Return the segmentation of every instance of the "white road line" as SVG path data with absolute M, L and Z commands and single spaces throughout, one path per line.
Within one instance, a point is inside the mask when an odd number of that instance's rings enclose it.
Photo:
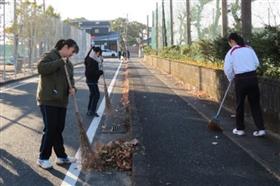
M 80 168 L 79 168 L 77 163 L 72 163 L 61 185 L 62 186 L 74 186 L 76 183 L 80 174 Z M 91 144 L 95 135 L 101 120 L 101 117 L 98 117 L 93 119 L 87 131 L 87 135 L 89 139 L 89 140 Z M 115 73 L 113 78 L 108 89 L 108 94 L 110 95 L 112 91 L 118 74 L 122 63 L 120 63 L 116 72 Z M 99 107 L 98 108 L 97 112 L 102 116 L 104 112 L 105 108 L 105 98 L 103 97 L 102 101 Z M 80 157 L 80 148 L 79 148 L 75 156 L 75 158 L 79 159 Z

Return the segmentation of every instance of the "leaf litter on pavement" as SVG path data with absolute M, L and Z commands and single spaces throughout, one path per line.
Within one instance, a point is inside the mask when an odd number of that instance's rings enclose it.
M 133 154 L 139 142 L 136 138 L 129 141 L 122 139 L 118 139 L 109 142 L 106 144 L 98 143 L 100 142 L 95 143 L 95 147 L 93 148 L 92 152 L 82 158 L 81 165 L 82 163 L 82 169 L 87 170 L 92 170 L 92 169 L 100 171 L 114 170 L 130 171 L 132 168 L 132 162 Z M 121 100 L 122 108 L 111 109 L 113 111 L 109 114 L 106 113 L 106 120 L 108 116 L 109 116 L 113 125 L 116 125 L 116 123 L 125 123 L 125 125 L 129 125 L 127 123 L 129 119 L 127 115 L 129 114 L 129 101 L 128 96 L 129 88 L 129 84 L 127 76 L 129 76 L 126 69 L 123 85 L 123 89 L 122 96 Z M 107 129 L 107 125 L 105 122 L 101 127 L 102 131 Z M 113 123 L 112 120 L 116 120 Z M 83 148 L 87 150 L 89 149 Z M 83 153 L 86 154 L 88 153 Z

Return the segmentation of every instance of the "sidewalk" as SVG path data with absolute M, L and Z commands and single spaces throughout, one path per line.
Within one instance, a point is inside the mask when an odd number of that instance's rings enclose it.
M 234 119 L 230 118 L 230 113 L 223 110 L 221 118 L 224 134 L 208 132 L 207 127 L 207 121 L 213 116 L 217 109 L 217 104 L 207 100 L 199 99 L 195 97 L 185 90 L 177 86 L 176 82 L 169 76 L 135 61 L 129 64 L 129 76 L 131 84 L 130 95 L 132 105 L 134 106 L 132 110 L 133 116 L 133 132 L 143 145 L 134 159 L 134 163 L 133 176 L 135 185 L 279 185 L 280 166 L 279 165 L 280 159 L 279 150 L 280 144 L 279 140 L 270 136 L 266 138 L 255 138 L 251 136 L 252 129 L 248 129 L 246 137 L 236 137 L 231 134 L 232 127 L 234 126 Z
M 6 70 L 5 79 L 3 79 L 3 65 L 0 65 L 0 86 L 2 86 L 9 83 L 25 79 L 36 76 L 38 75 L 36 65 L 34 66 L 32 70 L 25 68 L 22 69 L 22 71 L 15 74 L 14 69 L 14 65 L 6 65 Z M 76 62 L 72 61 L 74 66 L 79 64 L 83 62 Z

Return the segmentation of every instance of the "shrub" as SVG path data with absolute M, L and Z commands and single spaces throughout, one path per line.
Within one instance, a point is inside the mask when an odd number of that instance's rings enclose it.
M 154 49 L 153 49 L 149 46 L 145 46 L 144 49 L 144 54 L 149 55 L 157 55 L 157 51 Z
M 201 40 L 197 42 L 193 42 L 192 45 L 186 45 L 166 47 L 158 51 L 158 55 L 164 58 L 180 60 L 194 65 L 197 65 L 211 68 L 220 69 L 223 67 L 223 61 L 225 56 L 227 52 L 230 48 L 226 37 L 218 37 L 213 40 Z M 280 79 L 280 27 L 274 27 L 268 26 L 261 31 L 253 33 L 251 39 L 251 44 L 260 60 L 261 64 L 257 72 L 261 75 Z M 148 51 L 151 55 L 151 53 L 156 54 L 155 50 L 149 48 L 149 50 L 144 52 L 146 55 Z
M 256 32 L 252 35 L 251 44 L 254 49 L 255 49 L 256 53 L 262 62 L 262 63 L 271 64 L 276 67 L 280 67 L 280 31 L 279 27 L 275 27 L 267 26 L 265 29 L 260 32 Z

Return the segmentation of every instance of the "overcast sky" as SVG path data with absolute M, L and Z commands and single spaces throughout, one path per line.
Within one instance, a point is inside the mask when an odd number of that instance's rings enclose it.
M 120 17 L 124 17 L 128 14 L 129 21 L 135 20 L 146 24 L 146 16 L 149 14 L 151 17 L 152 12 L 155 8 L 156 4 L 156 0 L 45 0 L 46 5 L 51 5 L 55 8 L 57 12 L 59 12 L 63 19 L 70 18 L 85 17 L 86 19 L 93 20 L 111 20 Z M 37 0 L 37 3 L 44 2 L 41 0 Z

